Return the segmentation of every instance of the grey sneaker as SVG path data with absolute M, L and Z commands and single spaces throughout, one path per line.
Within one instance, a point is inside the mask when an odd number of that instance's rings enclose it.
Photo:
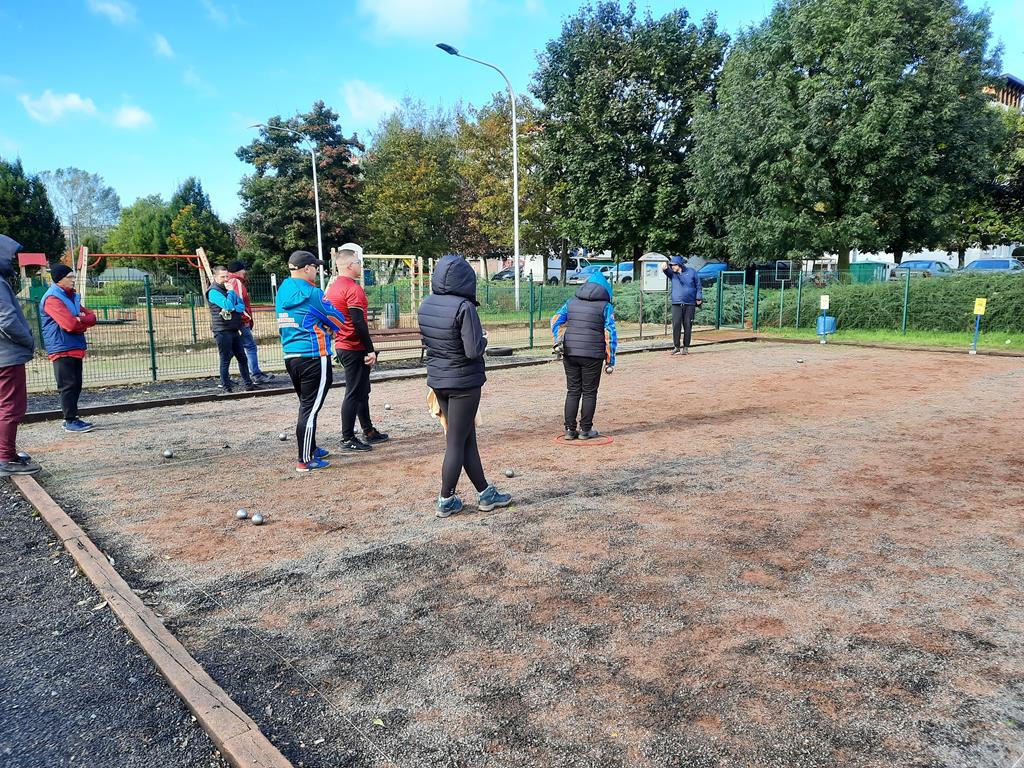
M 512 500 L 511 494 L 501 493 L 491 484 L 484 491 L 478 494 L 478 507 L 479 511 L 484 512 L 490 511 L 497 507 L 504 507 L 509 505 Z
M 680 348 L 673 348 L 673 350 L 671 354 L 671 356 L 675 356 L 677 355 L 684 354 L 681 350 Z
M 581 431 L 579 435 L 579 439 L 584 440 L 590 439 L 598 437 L 600 433 L 595 429 L 592 428 L 587 430 Z
M 435 515 L 439 518 L 446 518 L 453 514 L 461 512 L 463 508 L 463 504 L 457 495 L 454 494 L 448 498 L 439 497 L 437 502 Z
M 564 436 L 565 440 L 576 440 L 579 436 L 579 432 L 575 429 L 566 428 Z

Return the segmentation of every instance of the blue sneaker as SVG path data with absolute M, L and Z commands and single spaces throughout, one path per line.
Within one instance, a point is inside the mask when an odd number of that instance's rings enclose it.
M 436 517 L 441 518 L 446 518 L 453 514 L 460 512 L 463 508 L 463 504 L 457 495 L 454 494 L 447 499 L 440 497 L 437 502 Z
M 94 426 L 93 424 L 77 418 L 70 421 L 65 421 L 63 424 L 63 430 L 67 432 L 76 433 L 85 433 L 93 430 Z
M 313 455 L 313 459 L 325 459 L 331 455 L 327 449 L 321 447 L 317 448 Z
M 490 511 L 495 508 L 508 506 L 512 500 L 511 494 L 501 493 L 491 484 L 484 491 L 478 494 L 478 507 L 479 511 L 484 512 Z
M 315 458 L 307 463 L 297 463 L 296 468 L 297 472 L 303 473 L 326 468 L 330 466 L 330 462 L 326 461 L 321 458 Z

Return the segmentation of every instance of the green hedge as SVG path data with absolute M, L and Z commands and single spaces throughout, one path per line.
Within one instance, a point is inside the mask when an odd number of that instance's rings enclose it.
M 911 278 L 907 308 L 907 327 L 915 330 L 956 332 L 974 329 L 974 300 L 981 296 L 989 299 L 983 323 L 985 329 L 1012 332 L 1024 331 L 1024 276 L 1003 274 L 977 276 L 961 275 L 944 278 Z M 830 296 L 829 314 L 837 318 L 837 327 L 843 329 L 901 329 L 905 284 L 903 280 L 851 285 L 833 285 L 823 288 L 805 286 L 801 292 L 800 327 L 814 327 L 822 293 Z M 785 290 L 761 290 L 759 306 L 759 327 L 778 327 L 782 301 L 782 327 L 795 327 L 797 289 L 792 287 Z M 752 287 L 747 307 L 752 307 Z

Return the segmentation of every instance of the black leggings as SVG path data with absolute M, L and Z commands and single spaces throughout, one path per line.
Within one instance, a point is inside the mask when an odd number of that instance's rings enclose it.
M 442 470 L 441 498 L 450 498 L 454 493 L 463 468 L 478 492 L 484 491 L 488 486 L 483 469 L 476 438 L 475 421 L 481 397 L 481 387 L 469 389 L 434 389 L 441 410 L 447 420 L 447 441 Z

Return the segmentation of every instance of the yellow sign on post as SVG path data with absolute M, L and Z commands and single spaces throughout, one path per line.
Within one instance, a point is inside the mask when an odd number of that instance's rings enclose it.
M 976 298 L 974 309 L 974 315 L 984 315 L 986 310 L 987 298 Z

